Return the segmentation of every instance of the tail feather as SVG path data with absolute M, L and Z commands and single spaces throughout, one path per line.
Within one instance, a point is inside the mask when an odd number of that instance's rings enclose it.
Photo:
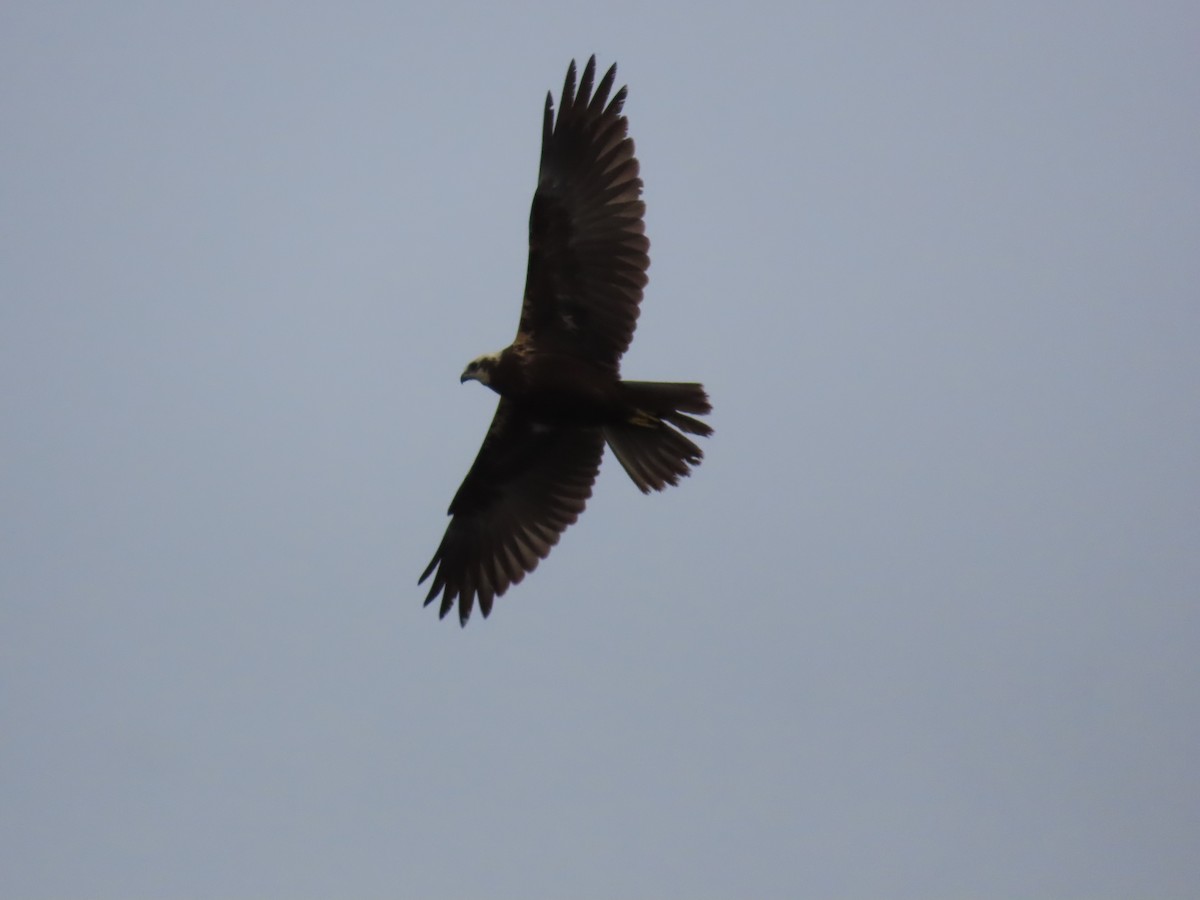
M 617 458 L 630 477 L 642 492 L 659 491 L 678 483 L 679 478 L 690 474 L 690 466 L 699 464 L 703 456 L 702 451 L 690 440 L 664 423 L 660 422 L 651 426 L 626 424 L 604 427 L 604 436 Z
M 670 412 L 679 412 L 699 414 L 703 415 L 711 412 L 711 404 L 702 384 L 693 383 L 622 381 L 622 389 L 633 405 L 645 408 L 658 415 L 664 415 Z
M 691 467 L 699 464 L 704 456 L 702 450 L 680 432 L 703 436 L 712 435 L 712 427 L 684 413 L 704 414 L 711 411 L 711 405 L 702 385 L 690 383 L 623 382 L 627 400 L 634 413 L 628 421 L 606 426 L 603 430 L 607 442 L 629 476 L 643 493 L 663 490 L 669 485 L 676 485 L 681 477 L 689 475 Z
M 708 425 L 692 417 L 679 412 L 673 412 L 662 416 L 665 420 L 686 433 L 707 437 L 713 433 L 713 429 Z

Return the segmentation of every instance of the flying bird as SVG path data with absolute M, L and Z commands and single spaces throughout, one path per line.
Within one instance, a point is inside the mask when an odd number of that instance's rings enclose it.
M 622 381 L 619 363 L 634 334 L 649 261 L 639 167 L 622 109 L 628 91 L 624 86 L 609 98 L 616 74 L 615 63 L 595 86 L 595 56 L 588 60 L 577 86 L 574 60 L 567 70 L 557 117 L 550 92 L 545 101 L 539 174 L 529 220 L 529 255 L 523 303 L 516 337 L 510 346 L 469 362 L 459 381 L 480 381 L 501 397 L 477 457 L 449 506 L 450 524 L 419 584 L 434 575 L 425 605 L 440 595 L 440 618 L 456 605 L 464 627 L 476 602 L 486 618 L 496 598 L 534 569 L 586 507 L 606 443 L 643 494 L 673 485 L 703 458 L 702 450 L 683 433 L 708 437 L 713 429 L 692 416 L 710 413 L 710 402 L 700 383 Z

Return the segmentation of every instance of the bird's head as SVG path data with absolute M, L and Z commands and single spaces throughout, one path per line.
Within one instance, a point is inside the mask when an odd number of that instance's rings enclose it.
M 469 380 L 475 380 L 485 385 L 491 385 L 491 375 L 499 363 L 500 353 L 490 353 L 476 358 L 469 363 L 460 377 L 460 383 L 464 383 Z

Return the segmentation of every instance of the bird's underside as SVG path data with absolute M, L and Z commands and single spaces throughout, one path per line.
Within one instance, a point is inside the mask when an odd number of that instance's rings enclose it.
M 712 410 L 701 384 L 621 381 L 618 362 L 632 339 L 649 263 L 638 165 L 622 111 L 625 87 L 609 99 L 617 67 L 611 67 L 594 89 L 595 57 L 586 66 L 576 91 L 576 66 L 569 67 L 556 120 L 550 95 L 546 97 L 540 170 L 530 216 L 530 250 L 524 300 L 516 340 L 502 351 L 470 362 L 461 379 L 485 383 L 501 396 L 497 410 L 476 459 L 450 505 L 451 522 L 420 582 L 434 576 L 425 604 L 439 597 L 442 618 L 457 604 L 464 626 L 476 602 L 487 617 L 495 599 L 533 570 L 586 507 L 606 443 L 643 493 L 673 485 L 703 459 L 701 449 L 684 434 L 708 436 L 712 428 L 693 417 Z

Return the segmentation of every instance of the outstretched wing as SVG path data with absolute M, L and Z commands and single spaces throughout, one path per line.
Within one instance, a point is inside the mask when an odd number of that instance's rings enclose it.
M 419 583 L 435 573 L 426 606 L 441 592 L 440 618 L 445 616 L 458 600 L 460 622 L 465 626 L 477 596 L 483 616 L 488 616 L 495 598 L 520 581 L 546 557 L 563 532 L 583 511 L 599 468 L 604 442 L 599 428 L 559 428 L 532 422 L 508 400 L 502 398 L 481 449 L 449 508 L 452 519 L 440 545 Z
M 644 233 L 642 183 L 627 120 L 621 113 L 626 94 L 624 86 L 608 101 L 617 69 L 614 63 L 593 91 L 595 56 L 588 61 L 577 91 L 575 62 L 570 63 L 556 121 L 551 94 L 546 99 L 539 178 L 532 204 L 529 228 L 530 249 L 522 313 L 516 343 L 532 343 L 538 350 L 577 355 L 615 373 L 620 359 L 631 341 L 647 276 L 649 242 Z

